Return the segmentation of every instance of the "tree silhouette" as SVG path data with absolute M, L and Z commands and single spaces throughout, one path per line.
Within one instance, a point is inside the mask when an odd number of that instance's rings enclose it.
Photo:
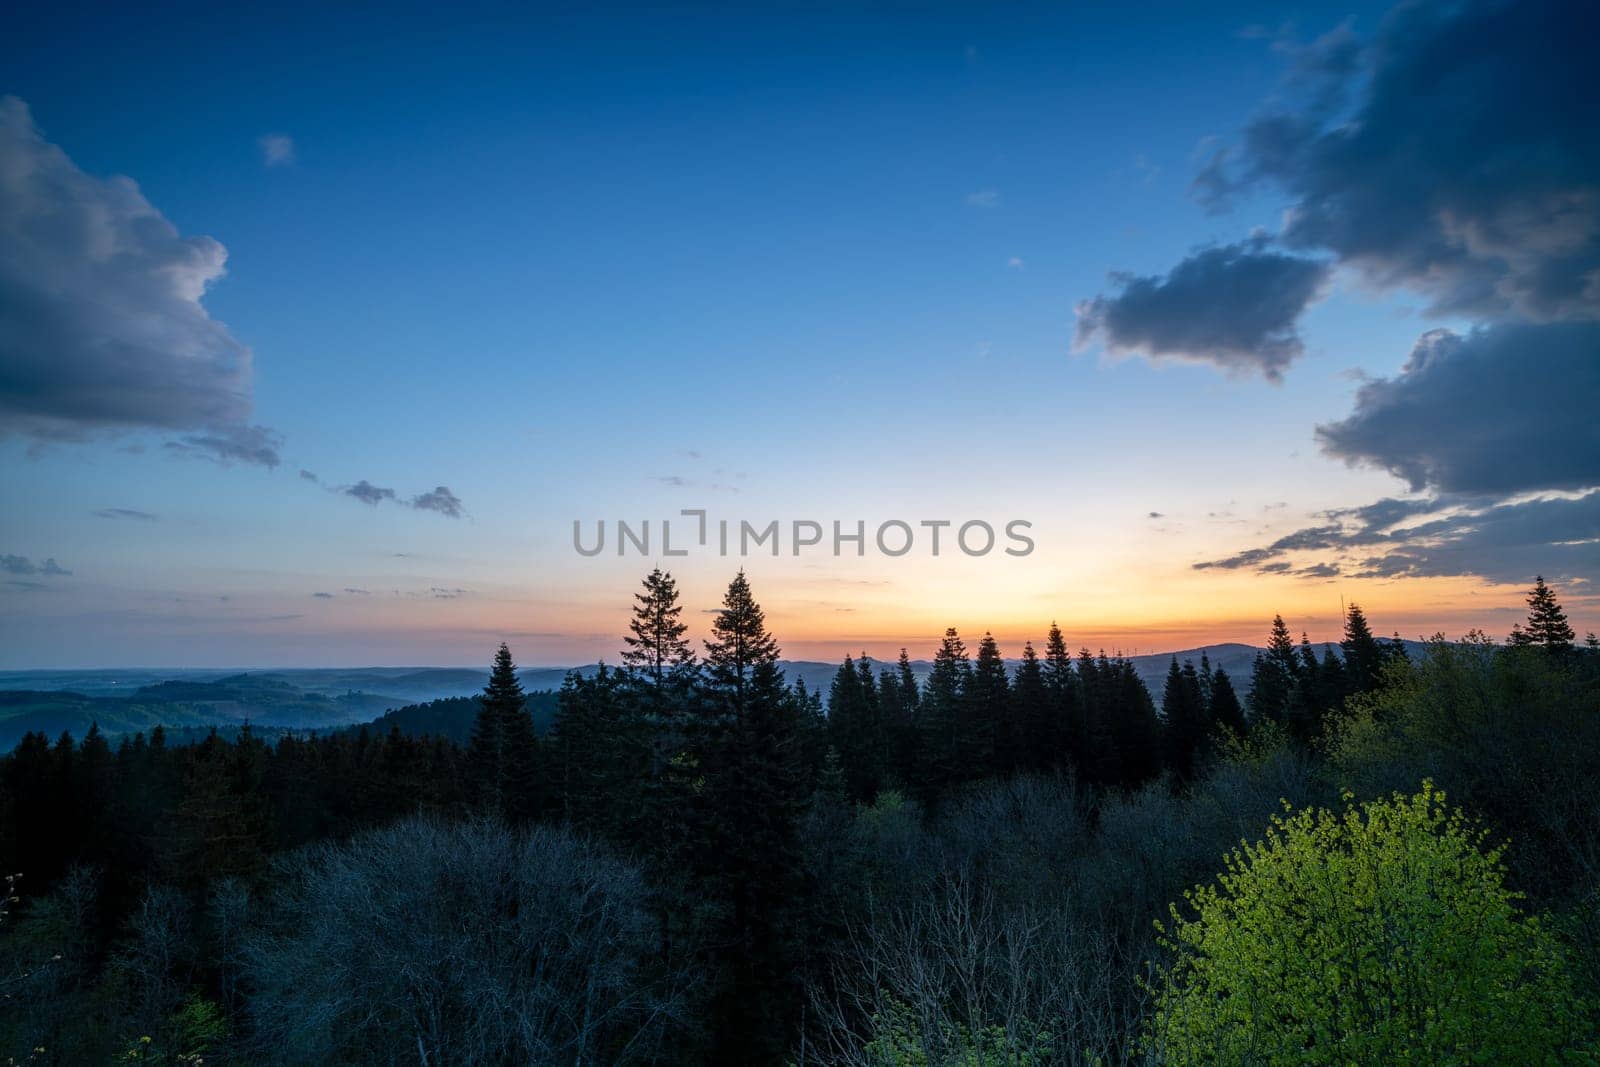
M 1536 584 L 1527 597 L 1529 612 L 1526 632 L 1528 643 L 1559 651 L 1571 650 L 1576 635 L 1554 593 L 1545 582 L 1541 575 L 1536 577 Z

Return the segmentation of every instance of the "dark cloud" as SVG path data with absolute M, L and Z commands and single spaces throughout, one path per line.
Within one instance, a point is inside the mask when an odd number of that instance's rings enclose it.
M 385 500 L 396 500 L 396 492 L 391 488 L 376 487 L 364 479 L 353 485 L 344 487 L 338 490 L 342 494 L 356 499 L 373 507 Z
M 410 503 L 413 508 L 437 512 L 452 518 L 461 518 L 463 513 L 462 503 L 447 486 L 440 485 L 430 492 L 414 496 Z
M 312 594 L 313 598 L 326 599 L 334 599 L 334 594 L 327 592 L 323 592 L 319 591 Z
M 12 554 L 0 555 L 0 571 L 18 575 L 70 576 L 72 572 L 60 566 L 54 558 L 47 558 L 41 563 L 35 564 L 31 558 Z
M 0 433 L 15 432 L 43 439 L 82 439 L 99 433 L 144 430 L 184 432 L 178 452 L 270 466 L 277 462 L 275 436 L 249 424 L 252 353 L 207 313 L 201 302 L 207 287 L 223 276 L 227 251 L 211 237 L 184 237 L 125 176 L 101 180 L 82 172 L 60 148 L 44 139 L 21 99 L 0 97 Z
M 1281 537 L 1266 547 L 1251 549 L 1221 559 L 1194 563 L 1193 568 L 1198 570 L 1213 569 L 1228 570 L 1254 568 L 1269 573 L 1286 570 L 1287 566 L 1268 570 L 1261 565 L 1292 552 L 1340 548 L 1375 543 L 1383 538 L 1369 530 L 1351 530 L 1343 525 L 1335 523 L 1305 528 Z
M 1600 580 L 1600 489 L 1585 493 L 1499 502 L 1483 499 L 1384 500 L 1365 507 L 1327 512 L 1339 521 L 1295 531 L 1264 547 L 1246 550 L 1226 558 L 1194 564 L 1195 569 L 1250 569 L 1262 574 L 1289 573 L 1303 577 L 1399 578 L 1404 577 L 1474 576 L 1496 582 L 1523 583 L 1535 574 L 1588 581 Z M 1340 562 L 1326 560 L 1296 570 L 1291 555 L 1306 551 L 1339 553 Z M 1416 523 L 1398 525 L 1414 517 Z
M 1351 463 L 1382 468 L 1406 480 L 1414 490 L 1427 488 L 1447 493 L 1511 493 L 1539 490 L 1588 488 L 1600 482 L 1600 322 L 1493 325 L 1461 336 L 1441 329 L 1424 335 L 1397 377 L 1366 382 L 1358 391 L 1354 412 L 1344 420 L 1318 427 L 1317 434 L 1324 450 Z
M 350 595 L 363 596 L 371 595 L 369 590 L 355 587 L 344 587 L 343 592 Z
M 1515 315 L 1541 320 L 1600 313 L 1600 134 L 1592 101 L 1600 98 L 1600 65 L 1594 62 L 1593 42 L 1600 38 L 1600 5 L 1556 0 L 1402 5 L 1385 22 L 1369 48 L 1346 42 L 1323 54 L 1321 88 L 1255 118 L 1237 148 L 1224 148 L 1196 180 L 1197 191 L 1214 204 L 1258 182 L 1272 184 L 1292 197 L 1282 238 L 1293 248 L 1329 250 L 1379 287 L 1406 286 L 1431 298 L 1434 311 L 1488 317 Z M 1357 98 L 1354 107 L 1332 107 L 1343 95 L 1325 91 L 1329 78 Z
M 1538 573 L 1554 580 L 1600 580 L 1600 490 L 1577 497 L 1555 497 L 1505 503 L 1456 513 L 1416 528 L 1388 551 L 1366 559 L 1357 577 L 1477 576 L 1505 583 L 1525 583 Z
M 278 450 L 282 443 L 282 436 L 266 427 L 242 425 L 216 429 L 208 432 L 186 436 L 166 444 L 165 448 L 175 454 L 210 460 L 226 466 L 238 462 L 276 468 L 280 462 Z
M 1278 101 L 1248 125 L 1240 142 L 1217 149 L 1194 183 L 1203 201 L 1222 208 L 1239 192 L 1266 185 L 1290 199 L 1279 241 L 1299 254 L 1325 254 L 1378 290 L 1407 290 L 1427 298 L 1430 313 L 1468 320 L 1472 329 L 1423 333 L 1398 375 L 1364 382 L 1348 417 L 1316 428 L 1324 451 L 1347 462 L 1388 471 L 1429 496 L 1329 511 L 1327 524 L 1196 567 L 1261 568 L 1299 550 L 1340 551 L 1342 574 L 1361 576 L 1475 575 L 1495 581 L 1525 582 L 1534 573 L 1600 578 L 1600 419 L 1600 127 L 1592 101 L 1600 97 L 1600 68 L 1591 55 L 1600 33 L 1600 4 L 1547 1 L 1470 0 L 1450 4 L 1402 3 L 1367 44 L 1342 29 L 1303 49 L 1281 38 L 1272 46 L 1291 60 Z
M 115 520 L 156 521 L 158 517 L 154 514 L 135 509 L 121 508 L 109 508 L 95 511 L 93 515 L 104 519 Z
M 1232 374 L 1258 373 L 1275 382 L 1305 348 L 1296 330 L 1296 319 L 1324 288 L 1331 270 L 1326 263 L 1270 251 L 1261 240 L 1198 250 L 1162 277 L 1113 276 L 1122 288 L 1114 297 L 1098 296 L 1077 306 L 1077 342 L 1081 346 L 1099 338 L 1111 352 L 1140 353 L 1151 359 L 1167 358 L 1210 363 Z
M 318 483 L 321 481 L 315 473 L 305 469 L 300 469 L 298 475 L 300 479 L 309 481 L 313 483 Z
M 1164 517 L 1163 513 L 1156 511 L 1150 511 L 1148 514 L 1148 518 L 1153 519 L 1160 519 Z
M 1371 504 L 1353 507 L 1333 509 L 1323 513 L 1325 518 L 1341 521 L 1349 519 L 1356 521 L 1364 532 L 1373 533 L 1385 531 L 1408 518 L 1440 510 L 1440 502 L 1433 498 L 1406 499 L 1398 498 L 1384 498 Z

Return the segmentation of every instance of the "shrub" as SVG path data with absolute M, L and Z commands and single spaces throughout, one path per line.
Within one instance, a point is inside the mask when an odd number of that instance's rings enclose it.
M 1275 818 L 1265 840 L 1234 850 L 1217 882 L 1187 893 L 1191 916 L 1174 909 L 1162 943 L 1176 955 L 1156 990 L 1156 1011 L 1146 1032 L 1147 1050 L 1171 1063 L 1447 1063 L 1595 1061 L 1572 1051 L 1592 1036 L 1558 945 L 1536 919 L 1519 913 L 1517 895 L 1504 886 L 1500 849 L 1484 850 L 1484 834 L 1445 806 L 1444 795 L 1426 781 L 1420 794 L 1345 809 L 1344 814 L 1313 808 Z

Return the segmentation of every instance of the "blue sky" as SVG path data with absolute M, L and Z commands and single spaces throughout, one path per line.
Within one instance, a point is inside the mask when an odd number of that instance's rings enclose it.
M 1344 263 L 1297 318 L 1304 349 L 1280 382 L 1207 360 L 1107 356 L 1101 337 L 1075 347 L 1076 305 L 1113 289 L 1110 270 L 1157 278 L 1195 249 L 1285 231 L 1291 189 L 1253 186 L 1222 215 L 1198 204 L 1190 183 L 1211 153 L 1284 95 L 1297 56 L 1326 33 L 1379 33 L 1385 6 L 1341 5 L 975 6 L 468 12 L 168 9 L 156 14 L 57 7 L 22 12 L 0 46 L 1 92 L 25 102 L 39 135 L 95 181 L 126 174 L 181 235 L 210 235 L 228 254 L 202 305 L 251 356 L 248 421 L 280 436 L 278 467 L 180 457 L 162 446 L 189 427 L 131 425 L 0 437 L 0 552 L 57 561 L 71 576 L 20 575 L 5 592 L 4 666 L 475 662 L 509 633 L 526 663 L 566 663 L 613 653 L 644 559 L 579 559 L 569 546 L 572 519 L 656 518 L 699 506 L 736 519 L 1028 518 L 1040 546 L 1027 560 L 748 560 L 753 579 L 792 654 L 928 642 L 948 623 L 1023 640 L 1060 616 L 1081 638 L 1153 649 L 1263 631 L 1275 604 L 1321 636 L 1336 627 L 1339 597 L 1360 596 L 1378 621 L 1414 632 L 1473 620 L 1502 633 L 1520 599 L 1505 574 L 1369 574 L 1340 581 L 1193 568 L 1317 522 L 1321 511 L 1431 490 L 1320 447 L 1313 428 L 1349 416 L 1358 376 L 1397 376 L 1423 329 L 1478 323 L 1457 309 L 1429 310 L 1415 287 L 1364 285 Z M 678 566 L 693 608 L 710 607 L 738 561 L 694 558 Z M 399 505 L 441 485 L 463 503 L 461 518 Z M 364 480 L 396 496 L 369 506 L 339 491 Z M 1564 575 L 1584 581 L 1592 553 Z M 101 518 L 118 507 L 156 517 Z

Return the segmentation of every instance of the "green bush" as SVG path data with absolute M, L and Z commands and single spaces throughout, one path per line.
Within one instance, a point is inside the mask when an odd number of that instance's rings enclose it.
M 1426 781 L 1420 793 L 1334 813 L 1317 808 L 1277 817 L 1264 840 L 1231 852 L 1218 882 L 1187 893 L 1189 915 L 1174 907 L 1162 943 L 1176 955 L 1156 989 L 1156 1009 L 1146 1035 L 1147 1051 L 1169 1063 L 1352 1064 L 1431 1064 L 1596 1062 L 1589 1018 L 1576 993 L 1561 949 L 1536 918 L 1520 914 L 1517 895 L 1504 886 L 1500 849 L 1485 849 L 1484 834 L 1445 806 L 1444 795 Z
M 937 1027 L 934 1041 L 925 1040 L 923 1027 L 909 1006 L 891 998 L 886 1010 L 873 1016 L 873 1036 L 865 1050 L 867 1061 L 875 1067 L 1033 1067 L 1049 1061 L 1053 1038 L 1047 1033 L 1028 1026 L 1022 1034 L 1009 1034 L 1000 1026 L 971 1027 L 946 1023 Z

